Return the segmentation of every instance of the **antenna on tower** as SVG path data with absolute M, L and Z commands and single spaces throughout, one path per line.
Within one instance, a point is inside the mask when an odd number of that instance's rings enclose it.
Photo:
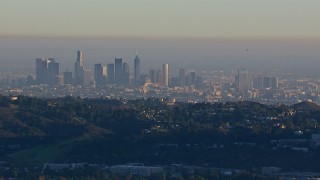
M 138 51 L 136 47 L 136 56 L 138 56 Z

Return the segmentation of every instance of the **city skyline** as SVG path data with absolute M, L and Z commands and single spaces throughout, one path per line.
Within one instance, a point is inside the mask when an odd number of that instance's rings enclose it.
M 81 49 L 86 52 L 86 66 L 92 68 L 95 63 L 112 63 L 115 57 L 121 57 L 125 60 L 131 59 L 133 53 L 137 48 L 145 64 L 139 68 L 141 72 L 146 71 L 156 64 L 160 66 L 164 63 L 169 63 L 172 69 L 183 68 L 193 68 L 193 70 L 229 70 L 244 66 L 253 69 L 275 69 L 293 71 L 315 75 L 319 75 L 318 70 L 320 35 L 320 25 L 316 17 L 320 16 L 318 9 L 320 2 L 311 0 L 287 0 L 279 2 L 275 0 L 265 1 L 246 0 L 234 2 L 230 0 L 222 1 L 213 0 L 187 1 L 178 0 L 173 2 L 167 0 L 159 2 L 153 2 L 142 0 L 137 2 L 127 1 L 104 1 L 91 3 L 83 0 L 58 1 L 46 2 L 38 0 L 31 0 L 24 4 L 17 1 L 3 0 L 0 9 L 0 19 L 2 23 L 2 28 L 0 34 L 0 71 L 9 72 L 33 72 L 34 67 L 29 63 L 37 57 L 54 57 L 59 60 L 61 69 L 69 69 L 74 63 L 72 52 Z M 134 73 L 134 66 L 129 66 L 130 71 Z
M 56 85 L 67 85 L 65 84 L 73 85 L 88 86 L 86 85 L 103 86 L 113 84 L 115 85 L 137 87 L 153 83 L 165 87 L 179 87 L 190 86 L 198 84 L 199 85 L 199 80 L 203 78 L 200 76 L 196 76 L 196 72 L 193 70 L 183 68 L 179 68 L 177 73 L 169 73 L 169 64 L 162 64 L 162 69 L 149 69 L 147 74 L 145 73 L 141 74 L 140 69 L 140 59 L 137 52 L 133 61 L 133 73 L 130 73 L 129 67 L 131 63 L 123 62 L 122 58 L 115 58 L 114 64 L 107 64 L 106 66 L 101 63 L 94 64 L 93 73 L 93 77 L 91 72 L 91 70 L 84 66 L 83 51 L 79 50 L 76 53 L 76 59 L 74 71 L 73 70 L 74 75 L 67 70 L 63 71 L 60 71 L 60 64 L 52 57 L 49 58 L 45 57 L 35 59 L 35 83 L 41 85 L 41 84 Z M 275 76 L 270 76 L 276 72 L 270 72 L 263 75 L 259 72 L 257 76 L 249 72 L 249 69 L 239 67 L 234 75 L 235 88 L 241 93 L 249 91 L 252 88 L 260 89 L 261 88 L 269 88 L 276 89 L 278 86 L 278 78 Z M 9 80 L 6 81 L 10 82 L 14 79 Z M 206 72 L 203 74 L 210 73 L 210 72 Z M 196 83 L 197 78 L 198 82 Z
M 164 64 L 156 69 L 149 69 L 149 74 L 141 73 L 139 83 L 135 83 L 135 71 L 130 76 L 129 63 L 120 58 L 115 58 L 114 64 L 108 64 L 104 66 L 100 63 L 94 65 L 94 73 L 85 66 L 80 66 L 80 61 L 83 65 L 87 59 L 82 57 L 85 53 L 78 50 L 75 57 L 76 61 L 75 65 L 74 73 L 81 72 L 81 80 L 79 81 L 79 76 L 72 77 L 72 72 L 66 71 L 59 71 L 59 62 L 52 58 L 35 58 L 35 76 L 18 76 L 15 74 L 5 74 L 5 79 L 2 77 L 0 81 L 3 88 L 1 93 L 11 95 L 22 95 L 42 97 L 53 97 L 76 96 L 86 98 L 107 97 L 128 99 L 145 98 L 151 97 L 156 98 L 168 98 L 175 102 L 222 102 L 246 100 L 269 104 L 278 103 L 292 104 L 303 101 L 320 102 L 319 86 L 319 82 L 318 78 L 307 78 L 298 74 L 294 74 L 283 72 L 261 72 L 257 73 L 245 68 L 238 68 L 236 72 L 211 71 L 203 72 L 205 71 L 197 72 L 193 70 L 183 68 L 175 69 L 176 73 L 169 73 L 170 64 Z M 135 64 L 138 56 L 134 56 L 131 62 Z M 81 71 L 76 69 L 80 67 Z

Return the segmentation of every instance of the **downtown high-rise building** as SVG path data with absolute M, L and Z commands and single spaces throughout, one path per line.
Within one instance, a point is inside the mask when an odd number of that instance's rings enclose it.
M 58 85 L 60 80 L 59 73 L 60 72 L 59 67 L 59 63 L 55 62 L 55 59 L 53 58 L 49 58 L 48 65 L 48 74 L 47 79 L 48 77 L 48 83 L 54 85 Z
M 130 76 L 129 71 L 129 67 L 128 63 L 123 63 L 123 80 L 122 84 L 127 85 L 129 85 Z
M 107 67 L 106 66 L 102 66 L 102 71 L 104 79 L 106 80 L 107 74 Z
M 59 63 L 55 62 L 55 59 L 53 58 L 38 58 L 35 60 L 36 66 L 36 83 L 39 84 L 50 84 L 55 85 L 59 83 Z
M 189 85 L 195 85 L 196 83 L 196 74 L 193 70 L 191 73 L 190 71 L 189 77 L 190 75 L 189 81 Z
M 265 89 L 269 88 L 276 89 L 278 88 L 278 78 L 274 76 L 264 76 L 260 74 L 257 75 L 259 76 L 254 77 L 253 80 L 253 88 L 260 89 L 264 88 Z
M 148 75 L 149 78 L 151 83 L 156 83 L 156 70 L 152 69 L 150 69 Z
M 186 84 L 186 76 L 185 69 L 184 68 L 180 68 L 179 71 L 179 85 L 181 86 L 185 86 Z
M 83 85 L 84 81 L 84 67 L 83 52 L 81 51 L 77 51 L 77 56 L 76 61 L 74 67 L 74 80 L 75 84 L 79 85 Z
M 72 72 L 69 72 L 67 69 L 63 74 L 63 83 L 66 84 L 72 84 L 73 83 Z
M 47 74 L 48 60 L 45 58 L 38 58 L 35 60 L 36 66 L 36 83 L 39 84 L 46 84 L 47 82 Z
M 250 89 L 251 85 L 251 79 L 250 81 L 249 73 L 248 69 L 243 68 L 239 68 L 236 76 L 236 82 L 237 88 L 239 92 L 244 92 Z
M 271 77 L 271 81 L 270 79 L 271 83 L 271 88 L 276 89 L 278 89 L 278 77 Z
M 151 82 L 152 83 L 159 83 L 163 80 L 159 78 L 162 76 L 161 75 L 161 71 L 160 69 L 156 70 L 155 69 L 151 69 L 150 71 L 149 69 L 149 73 L 148 75 Z
M 115 85 L 116 83 L 118 85 L 123 84 L 123 71 L 122 58 L 115 58 Z
M 94 67 L 94 80 L 97 86 L 98 85 L 103 85 L 105 81 L 105 78 L 103 74 L 103 66 L 100 64 L 95 64 Z
M 162 86 L 169 86 L 169 65 L 167 64 L 163 64 L 162 67 Z
M 136 56 L 134 60 L 134 81 L 135 85 L 140 85 L 141 81 L 140 80 L 141 73 L 140 75 L 140 60 L 138 56 L 138 54 L 136 54 Z
M 92 75 L 91 70 L 87 69 L 85 71 L 84 69 L 83 81 L 83 85 L 86 86 L 91 85 L 92 79 Z
M 107 64 L 107 83 L 110 84 L 114 84 L 115 79 L 115 75 L 114 64 Z
M 267 76 L 263 77 L 263 88 L 268 88 L 277 89 L 278 85 L 278 78 L 273 76 Z
M 258 89 L 264 88 L 263 87 L 263 76 L 260 74 L 259 74 L 253 78 L 253 88 Z

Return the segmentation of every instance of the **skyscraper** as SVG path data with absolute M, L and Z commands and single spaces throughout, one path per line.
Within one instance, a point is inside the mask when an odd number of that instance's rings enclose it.
M 102 85 L 104 83 L 103 68 L 101 64 L 95 64 L 94 67 L 94 80 L 97 86 L 98 85 Z
M 264 76 L 263 79 L 262 83 L 263 81 L 262 85 L 263 83 L 263 88 L 271 88 L 271 77 L 269 76 Z
M 162 85 L 164 86 L 168 86 L 169 84 L 169 65 L 167 64 L 163 64 L 162 67 Z
M 59 72 L 59 63 L 56 63 L 54 58 L 37 58 L 36 61 L 36 82 L 39 84 L 58 84 Z
M 148 75 L 151 82 L 152 83 L 156 83 L 156 71 L 154 69 L 150 69 L 152 70 L 149 70 L 149 74 Z
M 138 56 L 138 54 L 136 54 L 136 56 L 134 60 L 134 81 L 135 85 L 139 85 L 141 83 L 140 80 L 140 60 Z
M 271 77 L 271 86 L 273 89 L 277 89 L 278 87 L 278 78 L 276 77 Z
M 79 85 L 83 85 L 84 77 L 84 70 L 83 59 L 83 55 L 82 51 L 77 51 L 77 58 L 75 64 L 74 76 L 75 84 Z
M 186 84 L 186 78 L 185 69 L 184 68 L 180 68 L 179 71 L 179 83 L 177 83 L 181 86 L 187 85 Z
M 69 72 L 67 69 L 63 74 L 63 78 L 64 84 L 72 84 L 72 72 Z
M 60 74 L 59 67 L 59 63 L 55 62 L 55 59 L 53 58 L 49 58 L 48 65 L 48 83 L 55 85 L 59 84 L 59 72 Z
M 253 78 L 253 88 L 258 89 L 264 88 L 263 87 L 263 76 L 260 74 L 257 75 L 257 76 Z
M 107 64 L 107 83 L 109 84 L 113 84 L 115 80 L 115 75 L 114 64 Z
M 123 71 L 122 62 L 122 58 L 115 58 L 115 84 L 119 85 L 123 83 Z
M 192 73 L 191 71 L 189 77 L 190 75 L 190 83 L 188 84 L 192 85 L 196 84 L 196 74 L 193 70 Z
M 84 86 L 86 86 L 90 85 L 92 76 L 91 74 L 91 70 L 87 69 L 85 71 L 84 69 L 83 83 Z
M 38 58 L 35 60 L 36 64 L 36 80 L 37 84 L 43 84 L 47 83 L 48 75 L 47 71 L 48 65 L 48 60 L 45 58 Z
M 106 79 L 107 73 L 107 67 L 105 66 L 102 67 L 103 72 L 103 76 L 105 80 Z
M 123 63 L 123 84 L 125 85 L 129 85 L 129 67 L 128 63 Z
M 240 68 L 239 67 L 238 72 L 236 78 L 237 87 L 239 92 L 243 92 L 249 90 L 251 86 L 250 83 L 249 73 L 248 69 Z
M 161 71 L 160 69 L 154 70 L 156 69 L 152 69 L 148 71 L 150 72 L 149 73 L 148 75 L 151 82 L 152 83 L 160 83 L 158 84 L 162 83 L 162 79 L 159 77 L 161 77 L 160 73 L 161 75 Z
M 77 60 L 75 61 L 79 62 L 80 67 L 81 66 L 84 66 L 83 61 L 83 52 L 78 50 L 77 53 Z

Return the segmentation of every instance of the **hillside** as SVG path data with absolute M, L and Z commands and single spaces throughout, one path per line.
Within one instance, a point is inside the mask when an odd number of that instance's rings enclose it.
M 295 104 L 290 107 L 298 111 L 320 111 L 320 106 L 315 103 L 306 101 L 296 104 Z
M 289 149 L 278 149 L 279 144 L 274 143 L 284 139 L 310 139 L 312 133 L 319 133 L 320 121 L 320 111 L 309 112 L 310 108 L 316 109 L 316 105 L 305 103 L 290 107 L 283 105 L 265 105 L 251 102 L 201 103 L 196 104 L 178 103 L 173 106 L 167 106 L 167 102 L 152 98 L 129 101 L 104 99 L 84 99 L 69 97 L 54 99 L 40 99 L 20 96 L 17 100 L 11 100 L 7 97 L 0 97 L 0 160 L 5 160 L 18 166 L 41 166 L 45 163 L 75 163 L 82 162 L 106 164 L 119 164 L 129 162 L 142 162 L 146 164 L 167 164 L 182 163 L 202 166 L 207 165 L 218 167 L 235 168 L 250 168 L 253 164 L 258 167 L 265 166 L 266 162 L 273 166 L 277 166 L 287 169 L 294 169 L 320 171 L 316 164 L 320 159 L 315 155 L 320 153 L 316 150 L 311 153 L 296 152 Z M 292 113 L 292 108 L 302 108 L 298 113 Z M 304 144 L 298 146 L 309 146 L 308 141 L 303 140 Z M 303 132 L 297 135 L 296 130 Z M 308 158 L 308 164 L 303 160 Z

